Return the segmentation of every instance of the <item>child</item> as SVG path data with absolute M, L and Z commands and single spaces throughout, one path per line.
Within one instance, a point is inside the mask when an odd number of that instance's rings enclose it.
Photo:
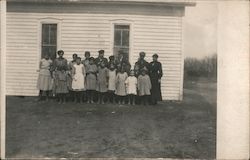
M 39 69 L 39 74 L 37 83 L 37 87 L 40 91 L 39 96 L 40 97 L 39 100 L 43 100 L 44 95 L 47 102 L 49 95 L 49 91 L 52 90 L 52 79 L 50 69 L 51 69 L 52 61 L 49 57 L 48 53 L 47 55 L 46 53 L 44 57 L 40 62 Z
M 137 94 L 137 79 L 134 75 L 134 71 L 132 69 L 130 72 L 130 76 L 127 78 L 125 82 L 128 96 L 129 100 L 129 104 L 131 105 L 135 105 L 135 97 Z
M 82 64 L 86 67 L 88 65 L 89 65 L 90 52 L 89 51 L 85 51 L 85 56 L 84 54 L 85 58 L 86 59 L 82 60 Z
M 148 103 L 149 98 L 150 94 L 151 86 L 151 82 L 149 77 L 146 73 L 146 69 L 142 69 L 141 75 L 139 75 L 138 80 L 138 90 L 141 101 L 143 101 L 144 105 L 147 105 Z
M 73 65 L 72 72 L 72 89 L 75 93 L 75 96 L 74 100 L 76 104 L 78 99 L 79 99 L 80 103 L 83 103 L 82 90 L 83 92 L 85 88 L 84 86 L 85 82 L 84 84 L 85 78 L 85 68 L 83 64 L 81 63 L 81 59 L 82 58 L 78 57 L 76 59 L 76 64 Z
M 104 104 L 105 95 L 108 89 L 107 84 L 108 86 L 108 70 L 106 66 L 105 62 L 101 62 L 100 66 L 98 68 L 97 84 L 97 91 L 99 92 L 98 96 L 98 100 L 99 104 Z
M 94 94 L 96 89 L 97 75 L 97 67 L 94 62 L 94 58 L 92 57 L 90 57 L 89 60 L 89 65 L 86 66 L 86 82 L 87 98 L 87 102 L 90 103 L 94 103 L 93 98 L 94 100 Z
M 109 81 L 108 85 L 109 101 L 110 103 L 114 103 L 114 96 L 116 95 L 114 95 L 116 88 L 116 71 L 115 64 L 110 64 L 109 69 L 109 79 L 108 83 Z
M 128 76 L 127 73 L 126 73 L 124 68 L 120 68 L 122 69 L 117 73 L 116 80 L 116 89 L 115 93 L 118 97 L 118 104 L 125 104 L 126 89 L 125 82 Z

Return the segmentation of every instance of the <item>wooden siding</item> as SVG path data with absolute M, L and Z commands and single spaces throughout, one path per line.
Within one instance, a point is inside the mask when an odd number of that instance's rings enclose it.
M 7 15 L 7 95 L 23 95 L 27 96 L 32 95 L 37 95 L 36 83 L 38 72 L 37 73 L 40 53 L 39 38 L 40 40 L 40 21 L 44 18 L 55 19 L 60 22 L 60 39 L 58 39 L 61 47 L 65 52 L 65 58 L 71 61 L 71 55 L 74 53 L 78 53 L 82 58 L 86 50 L 91 52 L 92 56 L 97 56 L 97 51 L 104 48 L 106 57 L 112 54 L 112 24 L 117 20 L 125 20 L 132 23 L 131 34 L 131 39 L 133 43 L 131 45 L 131 63 L 133 64 L 137 60 L 139 51 L 146 51 L 146 60 L 151 61 L 154 53 L 159 53 L 159 61 L 162 61 L 164 75 L 162 79 L 162 92 L 164 100 L 179 100 L 182 94 L 180 89 L 182 77 L 181 75 L 182 63 L 182 17 L 159 16 L 127 15 L 98 14 L 68 13 L 20 13 L 8 12 Z

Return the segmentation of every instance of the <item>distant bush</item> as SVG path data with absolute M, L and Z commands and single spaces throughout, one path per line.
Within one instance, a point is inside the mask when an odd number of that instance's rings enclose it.
M 184 65 L 184 67 L 185 79 L 202 78 L 202 77 L 207 78 L 215 79 L 216 81 L 217 75 L 217 54 L 213 54 L 215 55 L 204 57 L 203 59 L 191 58 L 185 58 Z

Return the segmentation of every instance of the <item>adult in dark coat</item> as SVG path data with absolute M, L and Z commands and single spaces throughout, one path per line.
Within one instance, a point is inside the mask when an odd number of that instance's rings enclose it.
M 137 62 L 136 62 L 134 67 L 135 73 L 137 77 L 141 74 L 141 73 L 144 68 L 147 72 L 149 69 L 149 63 L 144 59 L 146 54 L 144 53 L 146 52 L 140 52 L 139 54 L 139 58 Z
M 127 73 L 128 74 L 129 74 L 131 67 L 131 66 L 129 62 L 128 57 L 126 57 L 124 52 L 121 50 L 120 49 L 117 59 L 115 61 L 116 66 L 118 71 L 122 69 L 124 69 Z
M 99 50 L 98 53 L 99 51 L 99 56 L 95 59 L 95 63 L 97 66 L 98 68 L 100 66 L 103 61 L 107 67 L 108 63 L 108 59 L 104 57 L 104 50 Z
M 151 81 L 152 86 L 151 93 L 151 101 L 153 105 L 157 104 L 157 101 L 161 101 L 162 100 L 161 89 L 161 78 L 163 74 L 162 70 L 162 66 L 160 62 L 158 62 L 158 55 L 156 54 L 153 55 L 153 60 L 149 65 L 149 74 Z

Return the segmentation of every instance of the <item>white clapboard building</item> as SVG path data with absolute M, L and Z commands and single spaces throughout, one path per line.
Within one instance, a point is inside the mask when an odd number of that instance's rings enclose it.
M 82 58 L 85 51 L 90 51 L 92 56 L 96 57 L 99 49 L 104 49 L 106 58 L 111 55 L 116 55 L 118 50 L 123 50 L 128 54 L 130 63 L 133 64 L 138 60 L 139 52 L 144 51 L 146 54 L 146 60 L 150 62 L 154 53 L 159 54 L 159 60 L 162 64 L 163 69 L 162 88 L 163 100 L 182 100 L 183 94 L 183 73 L 184 67 L 183 38 L 183 22 L 186 6 L 193 6 L 196 4 L 190 1 L 158 0 L 57 0 L 7 0 L 6 27 L 6 95 L 29 96 L 39 95 L 36 84 L 38 73 L 39 62 L 44 52 L 51 53 L 51 56 L 56 56 L 55 51 L 61 49 L 65 51 L 65 59 L 71 60 L 72 53 L 78 53 Z

